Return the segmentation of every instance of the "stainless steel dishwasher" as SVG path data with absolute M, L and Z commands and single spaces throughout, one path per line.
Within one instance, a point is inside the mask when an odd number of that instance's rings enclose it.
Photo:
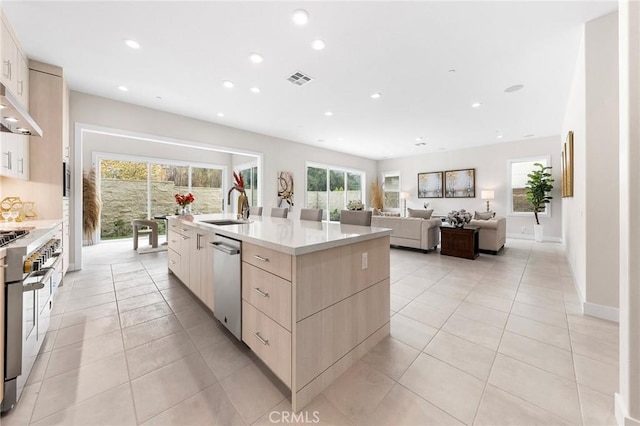
M 214 248 L 214 316 L 237 338 L 241 340 L 242 321 L 241 302 L 241 242 L 215 233 L 214 241 L 211 243 Z

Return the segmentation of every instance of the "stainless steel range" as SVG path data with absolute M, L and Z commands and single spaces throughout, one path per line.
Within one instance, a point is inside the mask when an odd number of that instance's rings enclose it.
M 20 396 L 49 327 L 53 296 L 61 281 L 62 273 L 61 239 L 61 226 L 52 229 L 12 230 L 0 231 L 0 244 L 6 249 L 5 293 L 5 308 L 6 322 L 5 338 L 4 398 L 0 405 L 0 411 L 5 412 L 14 407 Z

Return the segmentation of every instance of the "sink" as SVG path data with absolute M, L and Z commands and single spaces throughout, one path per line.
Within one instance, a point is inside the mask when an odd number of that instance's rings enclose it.
M 243 224 L 247 224 L 251 222 L 249 221 L 236 220 L 226 219 L 221 219 L 217 220 L 205 220 L 201 222 L 213 225 L 222 226 L 236 225 Z

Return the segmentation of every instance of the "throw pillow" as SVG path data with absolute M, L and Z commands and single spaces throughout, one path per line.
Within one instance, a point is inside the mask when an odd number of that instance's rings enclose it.
M 408 208 L 409 217 L 419 218 L 426 219 L 430 219 L 432 214 L 434 210 L 433 209 L 423 210 L 414 209 Z
M 495 216 L 495 212 L 490 211 L 488 212 L 481 212 L 475 211 L 474 219 L 479 220 L 488 220 L 494 217 Z

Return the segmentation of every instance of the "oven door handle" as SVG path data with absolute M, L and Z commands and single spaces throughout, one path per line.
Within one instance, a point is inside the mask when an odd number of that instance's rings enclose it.
M 47 281 L 49 281 L 51 277 L 54 272 L 54 268 L 47 268 L 45 273 L 39 281 L 32 283 L 23 284 L 23 292 L 39 290 L 45 287 Z

